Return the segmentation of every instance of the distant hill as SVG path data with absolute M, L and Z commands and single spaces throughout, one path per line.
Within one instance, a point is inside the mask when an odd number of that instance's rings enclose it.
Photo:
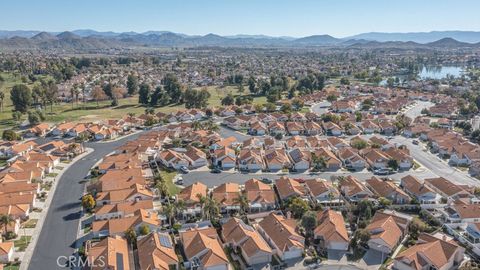
M 457 40 L 461 42 L 472 43 L 476 43 L 480 42 L 480 32 L 476 31 L 433 31 L 431 32 L 422 32 L 400 33 L 386 33 L 378 32 L 364 33 L 352 36 L 345 38 L 346 39 L 362 39 L 366 40 L 383 42 L 392 41 L 402 41 L 404 42 L 411 41 L 424 44 L 429 43 L 445 38 L 451 38 Z
M 113 49 L 117 48 L 150 47 L 196 47 L 207 46 L 230 47 L 299 47 L 328 46 L 358 48 L 380 48 L 425 49 L 429 48 L 442 49 L 480 47 L 480 32 L 461 32 L 457 31 L 443 32 L 415 33 L 372 33 L 362 34 L 347 38 L 338 38 L 328 35 L 314 35 L 300 38 L 284 37 L 274 37 L 262 35 L 245 35 L 223 36 L 211 33 L 203 36 L 199 35 L 192 36 L 166 31 L 148 31 L 143 33 L 129 32 L 118 33 L 114 32 L 102 32 L 86 29 L 82 30 L 67 31 L 59 33 L 32 31 L 0 31 L 0 48 L 13 50 L 18 49 L 56 49 L 76 51 Z M 479 35 L 479 40 L 474 43 L 443 36 L 452 33 L 474 40 L 475 35 Z M 429 40 L 432 36 L 442 36 L 432 41 L 422 43 L 417 40 Z M 408 40 L 409 35 L 416 40 Z M 380 40 L 374 40 L 370 38 L 377 38 Z M 396 38 L 406 40 L 394 40 Z

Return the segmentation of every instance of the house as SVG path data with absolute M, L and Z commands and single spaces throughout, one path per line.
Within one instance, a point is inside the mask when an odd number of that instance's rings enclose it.
M 267 168 L 270 171 L 277 171 L 281 170 L 285 168 L 289 168 L 291 167 L 291 163 L 284 149 L 267 149 L 265 155 L 265 160 Z
M 453 239 L 448 240 L 449 237 L 441 233 L 439 233 L 432 235 L 425 233 L 421 233 L 419 236 L 416 244 L 399 253 L 394 259 L 394 263 L 393 268 L 396 269 L 415 270 L 432 269 L 443 269 L 448 270 L 453 269 L 457 269 L 463 260 L 465 249 L 454 242 Z
M 154 211 L 149 211 L 142 209 L 138 209 L 134 214 L 134 215 L 117 219 L 97 220 L 92 223 L 92 232 L 94 237 L 117 236 L 123 236 L 128 229 L 132 228 L 138 233 L 142 226 L 147 226 L 150 231 L 158 231 L 162 225 L 157 213 Z
M 348 169 L 350 170 L 357 171 L 361 171 L 367 167 L 368 165 L 366 161 L 358 154 L 358 151 L 353 148 L 349 147 L 345 147 L 345 148 L 340 149 L 337 151 L 337 155 L 342 162 L 343 166 Z
M 228 213 L 232 211 L 240 211 L 240 204 L 238 200 L 240 195 L 240 189 L 239 184 L 230 182 L 227 183 L 224 183 L 217 187 L 212 190 L 212 197 L 219 205 L 221 213 Z
M 387 180 L 382 180 L 375 176 L 371 177 L 371 178 L 366 180 L 367 187 L 371 189 L 378 197 L 382 197 L 388 199 L 394 204 L 405 204 L 410 202 L 410 197 L 406 193 L 393 183 L 393 181 Z
M 180 231 L 180 241 L 181 241 L 186 259 L 184 263 L 187 269 L 198 267 L 198 269 L 211 270 L 226 270 L 230 269 L 228 258 L 224 251 L 216 230 L 212 227 L 205 227 L 201 228 L 191 228 L 186 230 Z
M 234 168 L 236 165 L 236 157 L 235 150 L 232 149 L 228 147 L 223 147 L 225 148 L 220 148 L 216 149 L 212 155 L 213 156 L 213 160 L 212 162 L 214 165 L 226 170 Z
M 290 198 L 297 197 L 304 198 L 302 199 L 306 199 L 308 198 L 308 194 L 306 188 L 301 184 L 299 182 L 287 177 L 281 177 L 275 181 L 275 185 L 280 199 L 284 201 Z
M 188 186 L 181 190 L 177 197 L 178 200 L 182 200 L 185 204 L 186 208 L 183 212 L 183 215 L 199 215 L 202 211 L 200 203 L 200 198 L 207 197 L 207 190 L 208 190 L 207 186 L 200 182 L 196 182 L 189 186 Z
M 246 181 L 245 184 L 244 191 L 243 191 L 246 196 L 249 203 L 249 212 L 258 212 L 269 211 L 275 209 L 276 203 L 275 193 L 273 189 L 270 185 L 264 183 L 256 179 L 252 178 L 252 179 Z
M 362 130 L 364 134 L 371 134 L 380 132 L 380 128 L 377 124 L 370 120 L 366 119 L 367 120 L 363 120 L 360 124 L 360 127 Z
M 107 237 L 95 244 L 92 244 L 89 240 L 86 245 L 85 253 L 92 270 L 93 269 L 97 270 L 104 269 L 119 269 L 130 270 L 130 261 L 129 250 L 127 241 L 119 236 L 115 236 L 113 237 Z
M 296 232 L 296 222 L 294 219 L 286 218 L 281 214 L 277 214 L 272 212 L 261 221 L 258 224 L 257 229 L 271 247 L 273 251 L 281 260 L 285 260 L 299 258 L 301 257 L 305 248 L 305 239 Z
M 395 148 L 392 147 L 384 151 L 384 155 L 385 153 L 391 160 L 395 160 L 397 162 L 399 170 L 409 170 L 413 165 L 413 159 L 409 154 L 409 153 L 408 149 L 404 148 L 403 149 Z
M 201 150 L 197 148 L 192 146 L 187 146 L 187 150 L 184 154 L 185 158 L 186 156 L 190 162 L 189 167 L 192 168 L 197 168 L 205 166 L 209 165 L 208 164 L 207 158 L 205 153 Z
M 266 134 L 268 129 L 266 125 L 264 123 L 260 122 L 253 122 L 250 126 L 250 127 L 248 131 L 249 134 L 254 135 L 262 136 Z
M 365 159 L 370 168 L 374 170 L 377 169 L 385 169 L 388 167 L 389 157 L 379 150 L 374 148 L 368 148 L 366 149 L 362 149 L 360 152 L 361 156 Z
M 444 209 L 439 209 L 439 211 L 443 216 L 445 223 L 455 223 L 458 225 L 465 225 L 469 223 L 476 223 L 480 222 L 480 205 L 476 204 L 466 204 L 459 201 L 449 205 Z
M 465 186 L 455 184 L 448 180 L 442 177 L 435 178 L 424 179 L 424 184 L 443 197 L 443 198 L 450 199 L 468 198 L 473 196 L 470 188 Z
M 327 148 L 323 147 L 315 149 L 312 153 L 312 166 L 318 167 L 319 165 L 321 169 L 323 169 L 329 171 L 336 171 L 340 169 L 342 164 L 342 163 L 335 155 L 332 151 Z
M 45 137 L 50 130 L 50 125 L 47 123 L 40 123 L 40 124 L 33 126 L 35 127 L 30 128 L 28 132 L 25 134 L 29 137 L 36 136 L 41 137 Z
M 66 135 L 68 131 L 72 129 L 75 125 L 74 123 L 69 122 L 65 122 L 56 126 L 50 133 L 53 136 L 61 136 Z
M 436 204 L 440 202 L 441 196 L 432 189 L 427 185 L 422 182 L 416 177 L 411 175 L 407 175 L 401 179 L 401 186 L 408 194 L 412 196 L 421 204 Z
M 273 251 L 257 230 L 251 226 L 246 224 L 243 220 L 233 217 L 222 225 L 222 238 L 225 244 L 229 246 L 235 250 L 239 250 L 248 265 L 253 265 L 266 264 L 271 263 Z
M 302 124 L 298 122 L 286 122 L 285 127 L 286 125 L 287 132 L 288 130 L 289 135 L 294 136 L 302 134 L 304 132 L 304 128 L 303 124 Z
M 160 163 L 169 168 L 172 168 L 177 170 L 182 167 L 189 167 L 190 165 L 190 160 L 181 153 L 177 151 L 170 149 L 166 149 L 168 150 L 161 151 L 157 158 L 160 162 Z
M 324 130 L 327 135 L 335 136 L 339 136 L 343 134 L 343 130 L 336 124 L 332 122 L 324 122 L 323 125 Z
M 134 215 L 136 211 L 140 209 L 149 210 L 153 210 L 154 208 L 153 204 L 153 200 L 140 200 L 136 201 L 128 201 L 112 204 L 98 205 L 95 209 L 95 220 L 103 220 L 115 218 L 121 218 L 130 216 Z
M 341 192 L 348 200 L 352 202 L 356 202 L 360 201 L 364 199 L 368 199 L 373 197 L 373 193 L 361 182 L 353 176 L 349 175 L 350 176 L 343 177 L 339 179 L 339 188 Z
M 309 169 L 311 164 L 311 152 L 305 149 L 295 148 L 289 152 L 289 155 L 292 161 L 293 167 L 294 170 L 299 171 L 305 171 Z
M 305 123 L 304 124 L 304 134 L 307 136 L 312 136 L 321 135 L 323 130 L 321 126 L 318 123 L 310 121 Z
M 340 193 L 332 184 L 332 183 L 327 181 L 323 179 L 310 179 L 305 181 L 305 185 L 309 195 L 314 202 L 326 205 L 337 205 L 343 202 L 340 197 Z
M 265 170 L 266 166 L 263 157 L 263 150 L 259 149 L 241 149 L 238 158 L 238 166 L 239 170 L 246 171 L 256 171 Z
M 175 251 L 175 247 L 173 241 L 168 233 L 160 232 L 152 232 L 146 236 L 138 240 L 137 239 L 138 258 L 138 262 L 140 266 L 140 269 L 165 270 L 171 270 L 180 269 L 179 260 Z
M 411 218 L 409 219 L 396 213 L 392 213 L 377 211 L 372 219 L 366 228 L 366 230 L 370 232 L 371 236 L 369 242 L 368 240 L 368 245 L 370 248 L 383 253 L 387 255 L 391 253 L 397 246 L 401 242 L 407 231 Z
M 317 214 L 318 225 L 314 231 L 314 239 L 318 240 L 320 241 L 319 245 L 321 249 L 328 250 L 338 250 L 347 251 L 349 246 L 349 238 L 345 223 L 342 214 L 333 210 L 327 209 L 322 211 Z
M 14 249 L 14 242 L 12 241 L 8 241 L 4 242 L 0 242 L 0 263 L 8 263 L 13 261 Z
M 144 200 L 152 200 L 154 196 L 153 193 L 144 186 L 137 184 L 133 184 L 130 188 L 114 190 L 98 192 L 96 195 L 96 201 L 97 205 L 111 204 L 130 201 L 130 202 Z
M 268 130 L 270 135 L 274 136 L 279 135 L 285 135 L 286 131 L 286 130 L 283 124 L 280 123 L 276 121 L 271 123 L 268 126 Z

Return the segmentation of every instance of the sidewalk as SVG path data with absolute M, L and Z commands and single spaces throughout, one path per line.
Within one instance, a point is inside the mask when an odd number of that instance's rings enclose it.
M 38 216 L 38 221 L 35 228 L 33 231 L 31 239 L 24 253 L 24 255 L 20 265 L 19 270 L 27 270 L 37 242 L 38 236 L 41 232 L 47 214 L 52 200 L 54 196 L 57 185 L 61 178 L 64 172 L 71 166 L 75 164 L 75 162 L 86 156 L 94 151 L 94 150 L 90 148 L 86 148 L 85 152 L 71 160 L 71 162 L 66 165 L 58 174 L 55 179 L 49 192 L 48 191 L 48 196 L 44 204 L 42 211 Z

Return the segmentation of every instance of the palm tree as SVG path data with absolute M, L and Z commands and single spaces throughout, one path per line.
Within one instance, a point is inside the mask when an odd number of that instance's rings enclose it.
M 218 217 L 220 213 L 220 208 L 218 202 L 214 199 L 208 197 L 203 208 L 203 209 L 205 213 L 206 219 L 211 220 Z
M 168 188 L 165 182 L 165 181 L 161 181 L 163 180 L 157 182 L 156 186 L 157 190 L 158 188 L 159 196 L 163 196 L 162 195 L 168 199 L 169 195 Z
M 201 129 L 201 123 L 199 121 L 195 121 L 192 123 L 192 127 L 194 131 Z
M 8 228 L 9 225 L 15 222 L 15 219 L 10 215 L 6 215 L 2 214 L 1 216 L 0 214 L 0 224 L 4 226 L 4 233 L 7 234 Z
M 0 112 L 3 112 L 4 102 L 5 94 L 4 92 L 0 92 Z
M 201 195 L 202 194 L 196 194 L 196 196 L 198 199 L 200 206 L 201 210 L 202 208 L 201 214 L 202 214 L 201 218 L 203 219 L 205 215 L 203 214 L 205 213 L 204 210 L 204 206 L 206 202 L 207 198 L 206 197 Z
M 240 215 L 245 215 L 247 211 L 249 208 L 249 201 L 247 197 L 244 193 L 240 193 L 238 197 L 234 199 L 234 202 L 238 204 L 239 204 L 240 208 Z
M 173 226 L 173 221 L 175 217 L 176 214 L 175 207 L 173 204 L 167 204 L 162 207 L 162 213 L 168 218 L 170 226 Z

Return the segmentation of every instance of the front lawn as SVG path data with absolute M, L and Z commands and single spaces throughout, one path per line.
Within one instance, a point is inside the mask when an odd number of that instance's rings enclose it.
M 177 172 L 173 170 L 171 171 L 169 171 L 161 169 L 160 172 L 160 174 L 165 181 L 168 188 L 169 193 L 172 195 L 173 195 L 177 194 L 180 190 L 175 184 L 173 181 L 174 178 L 177 174 Z
M 31 236 L 21 236 L 19 239 L 14 241 L 14 245 L 20 253 L 26 250 L 26 248 L 30 242 L 31 240 Z
M 35 228 L 38 221 L 38 219 L 30 219 L 21 225 L 23 226 L 21 227 L 26 228 L 31 228 L 29 229 Z

